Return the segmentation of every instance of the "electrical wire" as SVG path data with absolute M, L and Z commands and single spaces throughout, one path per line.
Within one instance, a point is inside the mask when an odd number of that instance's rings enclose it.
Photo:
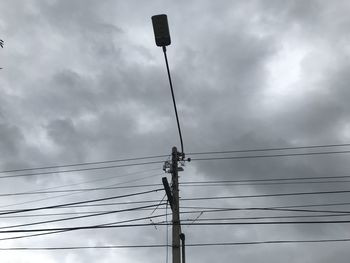
M 166 228 L 166 263 L 168 263 L 169 255 L 169 225 L 167 225 Z M 168 201 L 166 204 L 166 223 L 168 220 Z
M 320 210 L 300 209 L 282 208 L 264 207 L 249 207 L 245 208 L 231 208 L 221 209 L 201 210 L 197 211 L 197 213 L 201 211 L 207 213 L 221 212 L 236 211 L 269 211 L 288 212 L 293 212 L 314 213 L 321 213 L 342 214 L 350 214 L 350 211 L 344 211 L 324 210 Z M 183 211 L 182 214 L 190 213 L 194 213 L 191 211 Z
M 69 164 L 53 165 L 36 167 L 22 168 L 15 169 L 1 170 L 0 173 L 9 173 L 29 171 L 39 170 L 52 169 L 72 167 L 92 165 L 106 164 L 109 163 L 124 162 L 142 160 L 152 159 L 159 158 L 163 158 L 169 156 L 166 154 L 164 155 L 157 155 L 140 157 L 109 160 L 77 163 Z M 266 148 L 254 149 L 233 150 L 223 151 L 217 151 L 195 152 L 191 152 L 187 155 L 197 155 L 220 154 L 235 153 L 254 152 L 269 151 L 292 150 L 305 149 L 322 148 L 339 147 L 343 147 L 350 146 L 350 143 L 346 143 L 342 144 L 336 144 L 314 145 L 305 146 L 285 147 Z M 103 169 L 105 168 L 100 168 Z
M 188 206 L 181 206 L 184 210 L 185 208 L 196 209 L 210 209 L 214 211 L 222 211 L 245 210 L 266 210 L 287 211 L 291 211 L 296 212 L 294 211 L 311 212 L 318 212 L 341 213 L 349 213 L 350 211 L 340 211 L 318 210 L 303 210 L 287 209 L 290 208 L 304 207 L 323 206 L 349 205 L 350 203 L 346 202 L 345 203 L 341 203 L 319 204 L 297 205 L 284 206 L 264 207 L 235 208 L 215 207 L 210 207 Z M 79 208 L 92 207 L 108 206 L 123 205 L 139 204 L 154 203 L 159 203 L 159 200 L 143 200 L 141 201 L 134 201 L 118 202 L 110 203 L 94 204 L 72 205 L 60 207 L 56 207 L 55 209 Z M 1 218 L 3 213 L 21 211 L 23 210 L 0 210 L 0 216 Z M 180 213 L 186 213 L 185 211 Z M 207 212 L 210 210 L 206 211 Z
M 106 206 L 123 205 L 137 204 L 148 203 L 157 203 L 160 201 L 158 200 L 144 200 L 140 201 L 134 201 L 116 202 L 110 203 L 94 204 L 76 205 L 72 205 L 68 207 L 58 207 L 61 208 L 71 208 L 88 207 L 95 207 Z M 1 212 L 0 214 L 1 216 Z
M 41 207 L 30 208 L 17 210 L 1 212 L 0 215 L 14 214 L 17 213 L 28 212 L 42 210 L 57 208 L 71 206 L 76 205 L 89 203 L 93 202 L 97 202 L 109 200 L 122 198 L 140 195 L 146 194 L 162 190 L 164 189 L 160 188 L 158 189 L 157 189 L 146 191 L 128 194 L 115 196 L 108 197 L 96 199 L 87 200 L 67 203 L 54 205 Z
M 311 195 L 332 194 L 339 194 L 350 193 L 350 190 L 339 190 L 337 191 L 324 191 L 304 192 L 283 193 L 267 194 L 251 195 L 231 196 L 227 196 L 207 197 L 201 197 L 185 198 L 181 198 L 180 201 L 189 201 L 208 200 L 213 200 L 228 199 L 249 198 L 271 197 L 282 196 L 292 196 L 307 195 Z
M 160 205 L 165 204 L 163 202 L 166 196 L 166 194 L 164 194 L 163 198 L 161 200 L 158 204 L 158 206 L 157 204 L 153 210 L 150 215 L 153 215 L 157 209 L 158 209 Z
M 37 236 L 42 235 L 54 234 L 56 233 L 76 230 L 93 229 L 115 228 L 118 227 L 140 227 L 158 225 L 164 225 L 168 226 L 172 224 L 162 223 L 154 223 L 150 224 L 143 224 L 113 225 L 105 224 L 103 225 L 79 227 L 63 228 L 40 229 L 12 230 L 1 230 L 0 233 L 20 233 L 35 232 L 52 231 L 50 232 L 17 237 L 12 237 L 0 239 L 1 240 L 6 240 L 22 238 Z M 229 225 L 248 225 L 252 224 L 256 225 L 267 224 L 321 224 L 325 223 L 329 224 L 338 223 L 350 223 L 350 221 L 341 221 L 338 220 L 334 221 L 303 221 L 281 222 L 249 222 L 227 223 L 210 223 L 182 224 L 185 225 L 203 225 L 208 226 Z M 154 217 L 164 216 L 165 215 L 151 216 Z M 135 220 L 140 220 L 138 219 L 132 219 Z M 115 223 L 109 223 L 112 224 L 117 224 Z
M 109 169 L 125 167 L 138 166 L 144 165 L 155 164 L 163 163 L 163 161 L 150 161 L 148 162 L 134 163 L 115 165 L 96 167 L 83 168 L 75 169 L 59 170 L 53 171 L 41 172 L 29 173 L 10 175 L 4 175 L 0 176 L 0 179 L 8 178 L 23 177 L 27 177 L 40 175 L 44 175 L 58 173 L 69 173 L 74 172 L 89 171 L 105 169 Z
M 82 226 L 72 227 L 66 227 L 46 228 L 27 229 L 23 229 L 1 230 L 0 231 L 1 234 L 18 233 L 22 233 L 41 232 L 62 231 L 64 231 L 83 230 L 96 229 L 104 229 L 119 228 L 140 227 L 146 227 L 150 226 L 153 227 L 154 225 L 165 226 L 168 224 L 164 223 L 141 223 L 139 224 L 133 224 L 103 225 Z
M 36 214 L 19 215 L 5 216 L 0 216 L 2 219 L 17 218 L 26 218 L 43 217 L 47 217 L 60 216 L 75 215 L 90 214 L 99 213 L 103 213 L 112 210 L 100 210 L 98 211 L 88 211 L 72 212 L 54 213 Z M 140 209 L 143 210 L 145 209 Z
M 216 211 L 220 212 L 224 211 L 255 210 L 274 210 L 278 211 L 307 212 L 316 212 L 339 213 L 350 213 L 350 211 L 336 211 L 326 210 L 294 209 L 288 209 L 291 208 L 306 207 L 333 206 L 346 205 L 350 205 L 350 202 L 344 202 L 342 203 L 335 203 L 317 204 L 295 205 L 284 206 L 262 207 L 235 208 L 219 207 L 212 207 L 190 206 L 181 206 L 181 208 L 186 209 L 196 209 L 205 210 L 205 212 Z M 151 203 L 158 204 L 160 200 L 144 200 L 140 201 L 136 201 L 116 202 L 112 203 L 92 204 L 72 205 L 60 207 L 56 207 L 55 209 L 80 208 L 92 207 L 109 206 L 121 205 L 142 204 L 147 204 Z M 23 210 L 0 210 L 0 216 L 1 218 L 3 213 L 21 211 Z M 184 211 L 180 213 L 187 213 Z
M 293 150 L 305 149 L 322 148 L 341 147 L 345 147 L 350 146 L 350 143 L 346 143 L 342 144 L 335 144 L 315 145 L 302 146 L 286 147 L 280 147 L 251 149 L 232 150 L 222 151 L 216 151 L 196 152 L 192 152 L 186 154 L 188 155 L 198 155 L 219 154 L 236 153 L 257 152 L 272 151 Z
M 151 245 L 147 244 L 149 245 L 119 245 L 99 246 L 89 246 L 61 247 L 16 247 L 0 248 L 1 251 L 16 250 L 16 251 L 21 250 L 71 250 L 90 249 L 124 249 L 129 248 L 127 249 L 142 248 L 161 248 L 166 246 L 164 245 Z
M 261 210 L 263 211 L 296 212 L 300 212 L 307 213 L 305 212 L 320 213 L 329 213 L 334 214 L 345 215 L 350 214 L 350 211 L 345 211 L 323 210 L 297 209 L 291 209 L 280 207 L 282 208 L 276 207 L 277 208 L 271 207 L 258 207 L 236 208 L 224 208 L 192 207 L 187 206 L 181 208 L 185 209 L 190 208 L 199 210 L 183 211 L 179 213 L 182 214 L 201 213 L 199 212 L 208 213 L 221 212 L 238 211 L 257 211 Z M 82 211 L 78 212 L 60 213 L 56 213 L 34 214 L 26 215 L 4 216 L 0 216 L 2 218 L 14 218 L 29 217 L 31 218 L 36 217 L 59 216 L 71 215 L 82 214 L 87 214 L 102 213 L 112 211 L 110 210 L 106 210 L 104 211 Z M 158 210 L 167 208 L 160 208 L 159 204 L 154 204 L 154 206 L 158 206 Z M 148 208 L 142 208 L 139 210 L 151 210 Z M 310 216 L 313 217 L 318 217 L 316 216 Z
M 314 220 L 312 221 L 274 221 L 244 222 L 218 222 L 212 223 L 208 222 L 204 223 L 184 223 L 181 225 L 200 226 L 219 226 L 238 225 L 283 225 L 290 224 L 288 225 L 299 224 L 345 224 L 349 224 L 350 220 L 328 220 L 318 221 Z
M 33 195 L 38 193 L 43 194 L 51 193 L 68 192 L 74 192 L 75 190 L 65 190 L 55 191 L 50 189 L 56 189 L 73 186 L 100 181 L 104 181 L 118 178 L 133 175 L 139 174 L 156 170 L 158 170 L 158 168 L 156 169 L 151 169 L 134 172 L 121 175 L 115 175 L 111 177 L 97 179 L 84 181 L 77 183 L 72 184 L 68 184 L 52 187 L 37 189 L 33 191 L 23 192 L 24 193 L 4 194 L 0 194 L 0 196 L 23 195 Z M 73 194 L 68 194 L 60 195 L 52 197 L 48 197 L 21 202 L 5 205 L 0 206 L 1 207 L 7 207 L 33 203 L 50 200 L 62 197 L 70 196 L 75 194 L 77 193 L 71 193 Z M 118 185 L 122 185 L 127 183 L 139 181 L 153 177 L 162 175 L 163 174 L 159 174 L 155 175 L 152 175 L 139 178 L 125 181 L 110 185 L 108 186 L 110 187 Z M 124 188 L 132 188 L 134 187 L 129 187 L 125 186 Z
M 311 207 L 334 206 L 339 206 L 350 205 L 350 202 L 339 202 L 337 203 L 330 203 L 316 204 L 312 204 L 296 205 L 280 206 L 276 206 L 273 208 L 287 208 L 304 207 Z
M 110 186 L 102 187 L 88 188 L 72 189 L 62 190 L 42 191 L 24 192 L 10 193 L 6 193 L 0 194 L 0 197 L 11 196 L 32 195 L 50 194 L 57 193 L 81 192 L 99 191 L 104 190 L 127 189 L 136 188 L 153 187 L 158 186 L 162 186 L 162 184 L 141 184 L 143 185 L 138 185 L 118 186 Z M 155 175 L 159 177 L 159 174 Z M 47 200 L 45 199 L 40 199 L 43 200 Z
M 314 207 L 333 206 L 339 206 L 350 205 L 350 202 L 338 202 L 336 203 L 326 203 L 312 204 L 294 205 L 279 206 L 265 207 L 262 208 L 266 209 L 274 209 L 278 208 L 282 209 L 287 208 L 295 208 L 310 207 Z M 190 206 L 183 206 L 180 208 L 199 209 L 238 209 L 236 208 L 218 207 L 208 207 Z M 240 209 L 242 208 L 237 208 Z
M 110 160 L 102 161 L 88 162 L 69 164 L 56 165 L 46 166 L 37 167 L 25 168 L 14 169 L 4 170 L 0 171 L 0 173 L 6 173 L 19 172 L 26 171 L 41 170 L 52 169 L 63 168 L 80 166 L 95 165 L 111 163 L 124 162 L 142 160 L 159 158 L 163 158 L 169 156 L 167 155 L 155 155 L 153 156 L 139 157 L 133 158 L 129 158 Z
M 198 183 L 194 184 L 188 184 L 182 185 L 180 186 L 187 187 L 226 187 L 247 186 L 259 186 L 284 185 L 298 185 L 303 184 L 301 185 L 314 184 L 324 184 L 341 183 L 345 183 L 350 182 L 350 180 L 339 180 L 335 181 L 315 181 L 289 182 L 269 182 L 263 183 L 265 182 L 259 183 L 261 182 L 253 183 L 228 183 L 224 184 L 224 183 L 203 184 Z
M 88 184 L 93 182 L 97 182 L 111 180 L 123 177 L 136 175 L 148 172 L 153 171 L 159 170 L 159 168 L 156 168 L 152 169 L 146 169 L 148 170 L 143 169 L 140 171 L 132 172 L 119 175 L 115 175 L 102 178 L 95 179 L 91 180 L 87 180 L 81 181 L 77 183 L 66 184 L 52 187 L 42 188 L 34 190 L 32 191 L 47 191 L 49 190 L 62 188 L 80 185 L 84 184 Z M 129 182 L 133 182 L 131 181 L 126 181 Z
M 34 234 L 26 235 L 11 237 L 4 238 L 0 238 L 0 241 L 11 240 L 16 239 L 20 239 L 39 236 L 55 234 L 78 230 L 80 229 L 63 229 L 65 230 L 60 230 L 48 232 Z M 99 225 L 94 225 L 97 227 L 107 226 L 112 225 L 116 225 L 120 224 L 127 223 L 144 220 L 153 218 L 157 218 L 165 216 L 165 214 L 159 214 L 161 215 L 156 215 L 131 219 L 114 222 L 101 224 Z
M 350 238 L 345 238 L 343 239 L 328 239 L 308 240 L 278 240 L 260 241 L 240 242 L 228 242 L 208 243 L 187 244 L 186 245 L 186 246 L 195 247 L 218 246 L 230 246 L 253 245 L 274 244 L 281 244 L 302 243 L 320 243 L 341 242 L 349 242 Z
M 88 204 L 76 205 L 72 205 L 56 207 L 53 209 L 69 209 L 76 208 L 95 207 L 107 206 L 124 205 L 138 204 L 155 203 L 159 203 L 159 200 L 143 200 L 141 201 L 134 201 L 116 202 L 111 203 L 93 204 Z M 0 217 L 2 217 L 2 213 L 21 211 L 24 209 L 15 209 L 13 210 L 0 210 Z
M 189 218 L 183 219 L 180 221 L 185 222 L 189 222 L 193 223 L 197 221 L 203 221 L 207 222 L 212 221 L 226 221 L 247 220 L 257 220 L 274 219 L 278 219 L 297 218 L 309 218 L 338 217 L 345 217 L 350 216 L 350 213 L 344 214 L 331 214 L 311 215 L 298 215 L 278 216 L 265 216 L 245 217 L 233 217 L 213 218 L 198 218 L 206 211 L 201 211 L 201 213 L 195 218 Z
M 64 197 L 80 194 L 81 192 L 77 191 L 79 192 L 74 192 L 72 193 L 54 196 L 31 200 L 23 202 L 19 202 L 0 206 L 0 208 L 8 207 L 26 204 L 32 203 L 36 203 L 41 201 L 45 201 L 59 198 Z M 157 175 L 152 175 L 136 179 L 126 181 L 110 185 L 110 187 L 118 185 L 121 185 L 126 183 L 140 181 L 145 179 L 162 175 L 163 174 L 155 174 Z
M 231 226 L 240 225 L 285 225 L 308 224 L 312 224 L 316 225 L 323 224 L 349 224 L 350 220 L 328 220 L 318 221 L 314 220 L 312 221 L 266 221 L 260 222 L 262 221 L 254 222 L 227 222 L 205 223 L 184 223 L 181 225 L 198 226 L 228 226 L 233 225 Z M 72 231 L 73 230 L 102 229 L 117 228 L 141 227 L 145 227 L 149 226 L 154 227 L 154 225 L 158 226 L 162 226 L 173 225 L 169 223 L 144 223 L 142 224 L 126 224 L 114 225 L 82 226 L 72 227 L 50 228 L 23 229 L 14 230 L 16 229 L 8 230 L 0 230 L 0 234 L 19 233 L 42 232 L 66 230 Z
M 115 186 L 98 187 L 92 188 L 85 188 L 71 189 L 63 190 L 41 191 L 26 192 L 8 193 L 0 194 L 0 197 L 11 196 L 34 195 L 48 194 L 61 193 L 78 193 L 94 191 L 110 190 L 121 189 L 127 189 L 138 188 L 151 187 L 162 186 L 162 184 L 143 184 L 141 185 Z M 247 186 L 256 185 L 279 185 L 302 184 L 310 184 L 329 183 L 333 183 L 350 182 L 350 181 L 326 181 L 322 182 L 295 182 L 273 183 L 254 183 L 232 184 L 228 183 L 224 184 L 223 183 L 207 184 L 186 184 L 182 186 L 189 187 L 212 187 L 210 186 L 217 187 L 239 186 L 241 185 Z M 41 199 L 36 199 L 28 202 L 17 203 L 9 205 L 1 206 L 0 207 L 6 207 L 15 205 L 24 204 L 40 201 L 51 199 L 54 198 L 43 198 Z M 53 197 L 56 198 L 65 196 L 69 195 L 61 195 Z
M 39 225 L 44 224 L 57 222 L 68 221 L 78 219 L 93 217 L 105 215 L 114 214 L 119 213 L 132 211 L 139 210 L 143 208 L 147 208 L 156 207 L 160 205 L 164 205 L 164 203 L 162 204 L 152 205 L 137 207 L 129 208 L 118 210 L 107 211 L 103 212 L 95 213 L 87 215 L 83 215 L 72 217 L 68 217 L 57 219 L 48 220 L 36 222 L 21 224 L 5 226 L 0 227 L 0 229 L 5 229 L 22 227 L 27 226 Z
M 244 183 L 257 182 L 284 181 L 292 181 L 299 180 L 303 181 L 312 180 L 336 179 L 346 178 L 350 178 L 350 175 L 342 175 L 340 176 L 322 176 L 304 177 L 284 178 L 274 178 L 254 179 L 248 179 L 228 180 L 220 180 L 200 181 L 185 181 L 180 183 L 181 185 L 192 184 L 207 184 L 224 183 L 222 184 L 231 183 Z
M 243 183 L 239 180 L 229 180 L 225 181 L 213 181 L 193 182 L 195 181 L 189 182 L 183 182 L 179 184 L 186 187 L 192 186 L 190 187 L 194 187 L 223 186 L 232 186 L 249 185 L 247 186 L 254 185 L 278 185 L 301 184 L 306 184 L 335 183 L 350 182 L 350 180 L 325 181 L 316 181 L 308 182 L 310 181 L 302 182 L 290 182 L 274 183 L 276 182 L 262 183 L 259 182 L 255 183 Z M 162 184 L 144 184 L 140 185 L 116 186 L 112 186 L 89 188 L 84 188 L 61 190 L 38 191 L 24 192 L 10 193 L 6 193 L 0 194 L 0 197 L 9 196 L 32 195 L 46 194 L 61 193 L 76 192 L 99 191 L 103 190 L 124 189 L 134 188 L 149 187 L 162 186 Z M 278 180 L 276 181 L 285 180 L 297 180 L 299 179 L 285 178 L 280 178 L 278 179 L 267 179 L 264 181 Z M 46 200 L 47 199 L 41 199 L 37 201 Z M 158 174 L 154 176 L 158 176 L 162 174 Z M 134 180 L 140 180 L 139 178 Z M 243 182 L 248 180 L 242 180 Z M 261 181 L 261 179 L 256 181 Z M 314 178 L 318 179 L 317 177 Z
M 240 156 L 230 156 L 216 157 L 196 158 L 191 158 L 191 161 L 202 161 L 221 160 L 225 160 L 244 159 L 249 159 L 264 158 L 283 157 L 289 157 L 304 156 L 321 155 L 340 154 L 349 154 L 350 150 L 345 150 L 347 151 L 338 151 L 318 152 L 298 153 L 294 153 L 278 154 L 260 155 Z
M 186 246 L 191 247 L 197 247 L 220 246 L 232 246 L 255 245 L 282 244 L 309 243 L 320 243 L 349 242 L 350 238 L 345 238 L 341 239 L 326 239 L 304 240 L 275 240 L 259 241 L 237 242 L 226 242 L 198 243 L 186 244 Z M 78 246 L 56 247 L 4 247 L 0 248 L 0 250 L 4 251 L 35 250 L 70 250 L 93 249 L 124 249 L 147 248 L 152 248 L 171 247 L 170 245 L 162 244 L 150 244 L 146 245 L 111 245 L 89 246 Z

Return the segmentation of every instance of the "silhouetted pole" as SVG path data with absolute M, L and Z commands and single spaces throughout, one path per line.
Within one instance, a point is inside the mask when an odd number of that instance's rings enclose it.
M 173 204 L 172 223 L 173 227 L 172 228 L 172 249 L 173 249 L 172 253 L 173 263 L 181 263 L 180 237 L 181 231 L 180 218 L 179 203 L 179 199 L 178 176 L 178 163 L 179 157 L 178 152 L 176 147 L 172 147 L 172 163 L 171 167 L 172 181 L 172 190 Z
M 181 263 L 181 251 L 180 242 L 181 226 L 180 222 L 179 199 L 179 195 L 178 172 L 182 167 L 178 168 L 178 161 L 184 161 L 185 157 L 182 137 L 179 119 L 178 117 L 176 104 L 167 57 L 166 50 L 166 46 L 170 45 L 171 42 L 168 24 L 167 17 L 164 13 L 160 15 L 152 16 L 152 21 L 156 44 L 158 46 L 162 48 L 164 54 L 170 87 L 173 103 L 177 124 L 180 141 L 181 145 L 181 153 L 178 152 L 175 146 L 172 149 L 172 158 L 171 163 L 165 161 L 164 169 L 166 172 L 170 172 L 172 176 L 172 181 L 171 190 L 169 189 L 169 185 L 166 177 L 163 177 L 162 180 L 166 194 L 172 210 L 172 263 Z

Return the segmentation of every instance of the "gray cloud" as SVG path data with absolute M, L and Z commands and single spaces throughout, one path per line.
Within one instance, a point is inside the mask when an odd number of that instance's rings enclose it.
M 176 3 L 153 1 L 147 3 L 106 1 L 75 1 L 13 1 L 0 4 L 3 15 L 0 20 L 1 39 L 5 40 L 5 48 L 1 50 L 0 107 L 0 169 L 9 169 L 164 154 L 170 153 L 171 147 L 179 144 L 172 104 L 161 49 L 155 47 L 150 16 L 159 13 L 168 13 L 172 40 L 168 53 L 185 145 L 186 152 L 214 150 L 247 149 L 348 142 L 349 138 L 348 103 L 349 5 L 345 0 L 328 3 L 320 1 L 252 1 L 242 2 L 180 1 Z M 348 175 L 347 155 L 334 156 L 273 158 L 188 163 L 180 178 L 185 181 L 281 178 Z M 230 261 L 234 258 L 241 262 L 330 262 L 346 262 L 346 243 L 332 244 L 309 244 L 195 248 L 188 248 L 187 259 L 195 262 Z M 151 166 L 49 175 L 3 180 L 1 192 L 26 191 L 94 181 L 70 187 L 98 187 L 121 183 L 127 185 L 160 183 L 162 163 Z M 189 243 L 201 242 L 299 239 L 348 238 L 346 225 L 326 225 L 205 227 L 190 226 L 184 228 Z M 50 246 L 128 244 L 152 244 L 165 242 L 165 229 L 151 227 L 84 231 L 3 242 L 3 246 Z M 79 262 L 94 261 L 152 262 L 165 260 L 165 249 L 98 250 L 62 252 L 41 252 L 30 254 L 35 262 Z M 181 187 L 181 197 L 260 194 L 282 192 L 347 190 L 348 182 L 328 184 L 227 186 L 218 188 Z M 182 202 L 183 207 L 187 205 L 247 207 L 340 202 L 346 201 L 346 195 L 238 199 L 220 202 Z M 127 193 L 144 189 L 129 189 L 75 194 L 48 199 L 49 195 L 2 198 L 1 205 L 8 205 L 36 200 L 35 202 L 0 208 L 5 209 L 39 206 Z M 58 223 L 50 226 L 67 226 L 83 224 L 96 224 L 149 215 L 151 211 L 106 216 Z M 230 216 L 282 215 L 281 212 L 255 212 L 203 214 L 202 218 Z M 8 252 L 3 262 L 22 262 L 29 254 Z M 39 219 L 13 218 L 2 221 L 3 225 L 31 222 L 45 217 Z M 71 212 L 113 209 L 107 206 L 66 210 Z M 161 199 L 164 192 L 148 196 L 129 200 Z M 198 214 L 184 215 L 183 219 L 195 218 Z M 347 210 L 347 205 L 335 208 Z M 165 212 L 159 208 L 156 213 Z

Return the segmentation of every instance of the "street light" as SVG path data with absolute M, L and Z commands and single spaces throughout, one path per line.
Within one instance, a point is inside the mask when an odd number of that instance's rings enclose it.
M 169 30 L 167 18 L 168 17 L 164 14 L 160 14 L 162 15 L 158 15 L 152 16 L 152 21 L 155 37 L 156 45 L 161 47 L 170 45 L 171 43 L 170 35 Z
M 166 64 L 168 76 L 171 92 L 173 102 L 176 118 L 181 146 L 181 151 L 180 155 L 182 160 L 184 160 L 185 156 L 181 131 L 176 104 L 173 88 L 171 78 L 168 62 L 166 51 L 166 46 L 170 45 L 171 44 L 171 40 L 170 36 L 168 23 L 167 19 L 167 15 L 163 14 L 158 15 L 152 16 L 152 21 L 155 38 L 156 45 L 162 47 Z

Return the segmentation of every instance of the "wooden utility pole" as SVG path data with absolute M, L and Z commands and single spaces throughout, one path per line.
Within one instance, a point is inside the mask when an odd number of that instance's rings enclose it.
M 172 147 L 172 158 L 171 171 L 170 169 L 172 176 L 172 196 L 173 200 L 172 225 L 172 258 L 173 258 L 172 262 L 175 263 L 181 263 L 180 237 L 181 231 L 180 219 L 179 202 L 179 198 L 178 175 L 178 165 L 179 155 L 176 147 Z

